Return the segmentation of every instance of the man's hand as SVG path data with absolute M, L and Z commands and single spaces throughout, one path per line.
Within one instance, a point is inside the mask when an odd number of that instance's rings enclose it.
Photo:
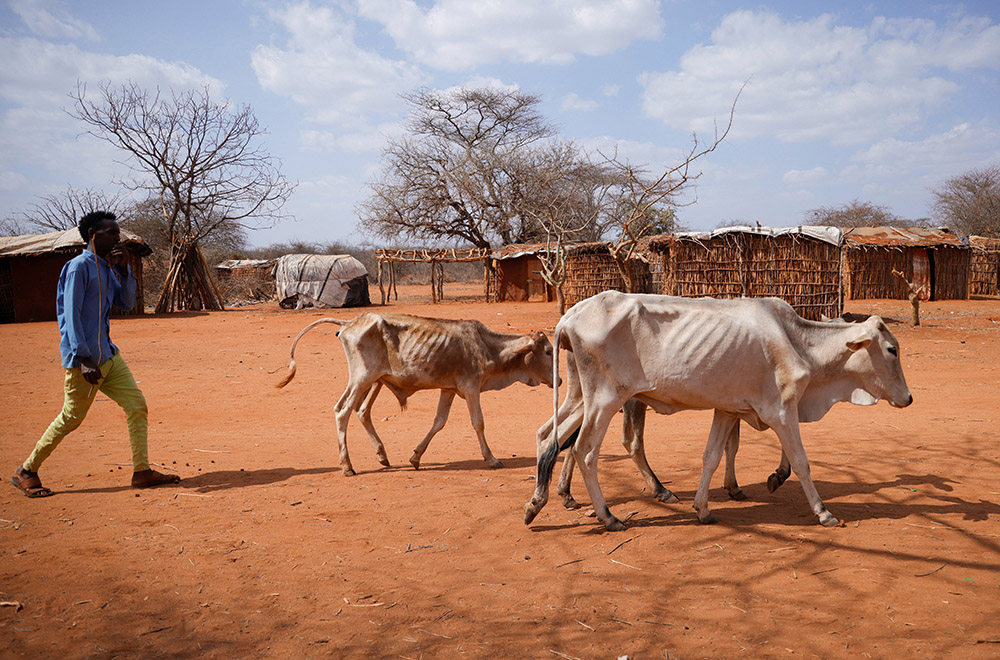
M 85 381 L 93 385 L 98 385 L 103 377 L 99 367 L 92 364 L 88 364 L 81 359 L 81 371 Z
M 128 256 L 126 250 L 121 244 L 117 244 L 110 252 L 108 255 L 108 261 L 110 265 L 114 267 L 123 275 L 127 275 Z

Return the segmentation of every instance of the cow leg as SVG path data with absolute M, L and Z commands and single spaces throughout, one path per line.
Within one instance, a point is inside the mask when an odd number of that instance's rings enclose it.
M 350 460 L 347 445 L 347 428 L 351 412 L 357 410 L 360 406 L 372 387 L 373 383 L 362 386 L 350 382 L 347 388 L 335 406 L 335 415 L 342 471 L 345 476 L 352 476 L 356 475 Z
M 708 441 L 703 456 L 703 469 L 701 479 L 694 500 L 694 505 L 699 521 L 706 524 L 715 523 L 717 518 L 709 511 L 708 501 L 708 493 L 711 479 L 721 460 L 726 443 L 732 432 L 732 427 L 740 422 L 737 418 L 717 412 L 714 417 Z
M 771 425 L 777 433 L 792 470 L 800 482 L 812 510 L 822 525 L 828 527 L 838 525 L 839 521 L 826 509 L 811 478 L 809 462 L 801 440 L 797 416 L 794 422 L 783 425 Z
M 557 486 L 557 494 L 561 497 L 564 507 L 568 509 L 577 509 L 581 506 L 571 494 L 571 481 L 576 461 L 571 448 L 578 436 L 583 414 L 582 401 L 578 401 L 574 407 L 568 410 L 560 409 L 559 417 L 560 421 L 559 446 L 561 451 L 567 442 L 573 441 L 565 454 L 559 480 Z M 539 437 L 548 437 L 551 432 L 551 418 L 539 432 Z
M 480 402 L 480 393 L 477 388 L 464 393 L 469 412 L 472 425 L 477 435 L 479 442 L 482 455 L 488 466 L 492 468 L 502 468 L 503 464 L 493 455 L 486 441 L 485 434 L 485 424 Z
M 384 445 L 377 433 L 371 420 L 371 409 L 382 387 L 381 381 L 376 383 L 367 394 L 357 412 L 357 416 L 368 434 L 371 441 L 375 449 L 377 458 L 380 464 L 389 468 L 390 465 Z
M 670 490 L 665 488 L 649 466 L 644 449 L 644 429 L 647 406 L 635 399 L 629 399 L 623 407 L 624 415 L 622 442 L 656 500 L 666 503 L 674 503 L 680 501 Z
M 549 489 L 553 467 L 560 449 L 572 439 L 575 443 L 583 413 L 583 401 L 578 395 L 580 391 L 578 386 L 574 391 L 572 381 L 567 397 L 559 408 L 558 413 L 560 421 L 558 433 L 554 443 L 552 437 L 553 419 L 549 418 L 536 434 L 537 461 L 535 490 L 531 499 L 525 506 L 524 522 L 529 525 L 548 501 Z M 567 472 L 571 475 L 575 461 L 571 450 L 566 454 L 560 484 Z M 571 502 L 567 503 L 564 495 L 564 504 L 569 508 L 579 508 L 578 504 L 569 496 Z M 566 495 L 568 495 L 569 477 L 566 476 Z
M 772 493 L 776 491 L 789 477 L 791 472 L 789 460 L 783 449 L 780 462 L 778 467 L 774 473 L 768 477 L 767 484 L 768 491 Z
M 409 461 L 414 468 L 418 470 L 422 456 L 426 450 L 431 440 L 445 425 L 448 419 L 451 407 L 456 393 L 444 390 L 441 390 L 435 419 L 431 428 L 415 449 Z
M 627 527 L 611 513 L 599 484 L 597 468 L 600 447 L 611 419 L 624 402 L 620 400 L 609 405 L 602 405 L 595 401 L 594 411 L 585 411 L 579 435 L 572 449 L 574 453 L 597 516 L 609 531 L 622 531 Z
M 742 501 L 748 499 L 737 483 L 735 467 L 735 460 L 738 452 L 740 441 L 740 427 L 738 422 L 733 425 L 726 441 L 725 450 L 726 464 L 724 481 L 724 485 L 729 497 L 734 500 Z M 717 410 L 714 415 L 725 414 Z

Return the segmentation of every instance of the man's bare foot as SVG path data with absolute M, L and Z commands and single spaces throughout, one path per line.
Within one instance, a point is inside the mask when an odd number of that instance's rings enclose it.
M 51 490 L 43 486 L 36 472 L 27 471 L 21 466 L 16 469 L 15 473 L 10 480 L 12 484 L 23 492 L 27 497 L 32 498 L 48 497 L 54 493 Z
M 134 472 L 131 481 L 132 488 L 147 488 L 167 484 L 174 484 L 179 482 L 181 478 L 177 475 L 161 473 L 151 469 Z

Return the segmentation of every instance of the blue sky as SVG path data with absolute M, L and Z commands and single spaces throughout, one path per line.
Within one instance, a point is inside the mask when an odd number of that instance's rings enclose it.
M 5 218 L 68 186 L 113 190 L 121 155 L 82 133 L 83 127 L 66 114 L 76 82 L 133 80 L 145 86 L 180 89 L 209 85 L 214 97 L 249 104 L 268 133 L 265 145 L 298 187 L 285 210 L 296 219 L 250 234 L 255 246 L 288 240 L 366 242 L 369 238 L 356 232 L 354 207 L 366 194 L 365 184 L 377 167 L 386 136 L 397 133 L 406 109 L 399 95 L 418 86 L 504 85 L 542 96 L 542 112 L 562 134 L 592 151 L 613 152 L 658 172 L 674 164 L 690 146 L 692 133 L 711 140 L 715 120 L 724 124 L 735 93 L 748 79 L 728 141 L 701 162 L 696 203 L 679 210 L 679 221 L 695 230 L 742 222 L 784 227 L 807 222 L 807 210 L 859 200 L 886 206 L 903 218 L 931 216 L 932 189 L 950 176 L 1000 161 L 1000 2 L 767 2 L 643 0 L 368 0 L 265 2 L 254 0 L 90 1 L 8 0 L 0 8 L 0 206 Z

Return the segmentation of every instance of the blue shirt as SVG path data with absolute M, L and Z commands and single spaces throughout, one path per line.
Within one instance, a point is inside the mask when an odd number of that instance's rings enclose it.
M 135 305 L 136 282 L 129 268 L 124 278 L 104 259 L 88 249 L 65 264 L 61 272 L 57 289 L 57 316 L 61 339 L 60 345 L 62 364 L 65 369 L 79 368 L 81 364 L 80 357 L 91 357 L 98 365 L 113 356 L 118 350 L 109 338 L 111 304 L 125 310 L 131 309 Z

